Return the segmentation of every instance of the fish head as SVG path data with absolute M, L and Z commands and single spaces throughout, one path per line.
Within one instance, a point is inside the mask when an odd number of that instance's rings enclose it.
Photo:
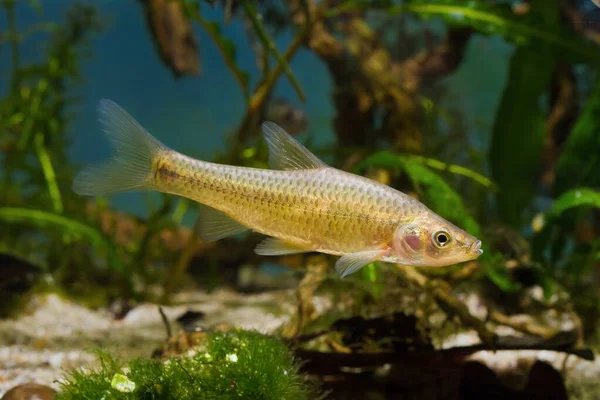
M 397 259 L 399 263 L 415 266 L 446 266 L 475 259 L 482 254 L 481 241 L 472 235 L 432 212 L 427 212 L 410 222 L 401 224 L 395 231 L 392 247 L 393 257 Z

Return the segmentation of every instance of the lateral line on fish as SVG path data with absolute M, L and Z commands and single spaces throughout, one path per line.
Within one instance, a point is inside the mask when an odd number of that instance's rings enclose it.
M 215 185 L 209 185 L 205 179 L 196 179 L 188 175 L 181 174 L 172 169 L 167 155 L 166 157 L 162 157 L 158 160 L 155 175 L 160 183 L 162 179 L 180 179 L 188 182 L 197 184 L 209 189 Z M 389 221 L 382 217 L 365 214 L 340 213 L 332 212 L 326 209 L 321 209 L 319 210 L 312 210 L 325 217 L 333 215 L 341 219 L 346 219 L 355 218 L 369 222 L 370 221 L 385 223 L 389 223 Z M 269 205 L 284 204 L 256 195 L 250 194 L 245 191 L 236 192 L 232 190 L 228 190 L 222 189 L 222 193 L 237 193 L 252 201 L 258 202 L 262 204 Z M 301 205 L 296 206 L 304 212 L 313 209 L 310 207 Z M 357 208 L 361 204 L 356 204 Z

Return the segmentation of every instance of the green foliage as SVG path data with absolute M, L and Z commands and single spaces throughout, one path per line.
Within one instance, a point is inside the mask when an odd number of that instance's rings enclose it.
M 554 190 L 558 193 L 579 186 L 600 187 L 600 175 L 597 170 L 600 165 L 600 123 L 600 79 L 596 84 L 591 95 L 587 100 L 584 108 L 569 136 L 562 152 L 557 162 Z
M 558 263 L 560 252 L 564 250 L 567 241 L 571 232 L 565 230 L 565 226 L 572 226 L 571 222 L 575 219 L 577 215 L 582 215 L 582 211 L 591 208 L 600 208 L 600 192 L 589 188 L 577 188 L 564 193 L 555 200 L 549 210 L 539 216 L 542 227 L 533 237 L 533 253 L 536 260 L 551 265 Z M 546 251 L 550 248 L 550 252 Z
M 542 43 L 552 46 L 571 62 L 587 62 L 600 63 L 600 56 L 598 52 L 598 47 L 587 40 L 574 35 L 559 24 L 545 18 L 536 13 L 530 13 L 521 16 L 514 13 L 510 4 L 473 0 L 469 1 L 455 0 L 407 0 L 398 5 L 393 0 L 348 0 L 337 8 L 330 11 L 329 16 L 352 10 L 361 9 L 385 9 L 389 15 L 405 12 L 413 13 L 424 18 L 439 17 L 451 27 L 468 27 L 486 35 L 499 35 L 508 41 L 520 46 L 527 46 Z M 558 2 L 552 1 L 540 1 L 540 7 L 551 9 L 556 8 Z
M 488 189 L 495 190 L 497 186 L 489 178 L 477 172 L 463 166 L 445 163 L 435 159 L 413 155 L 411 157 L 413 161 L 418 161 L 431 168 L 443 171 L 447 171 L 453 174 L 460 175 L 466 177 Z
M 2 4 L 10 22 L 8 31 L 1 36 L 9 41 L 12 57 L 9 91 L 0 100 L 0 172 L 2 176 L 0 183 L 0 220 L 3 228 L 0 232 L 0 248 L 19 255 L 36 255 L 30 260 L 47 271 L 56 285 L 65 287 L 70 294 L 90 293 L 89 287 L 84 286 L 102 281 L 111 283 L 102 289 L 114 297 L 125 294 L 134 297 L 130 267 L 126 265 L 128 250 L 116 244 L 99 226 L 101 209 L 98 213 L 91 212 L 85 200 L 71 191 L 73 168 L 67 154 L 69 141 L 65 133 L 69 122 L 67 110 L 73 100 L 67 92 L 80 77 L 79 72 L 80 60 L 91 36 L 102 29 L 94 7 L 77 4 L 67 9 L 64 24 L 37 23 L 22 32 L 18 32 L 13 1 L 6 1 Z M 31 33 L 46 31 L 45 58 L 22 67 L 19 55 L 21 41 Z
M 546 212 L 546 217 L 549 221 L 560 216 L 568 210 L 578 207 L 591 207 L 600 208 L 600 192 L 587 188 L 579 188 L 564 193 L 556 199 L 549 211 Z
M 209 334 L 205 345 L 192 350 L 191 354 L 166 360 L 150 359 L 136 359 L 124 363 L 105 353 L 99 352 L 101 368 L 90 373 L 79 371 L 71 372 L 57 397 L 61 400 L 92 399 L 110 398 L 115 399 L 175 399 L 179 400 L 192 399 L 196 400 L 207 399 L 315 399 L 317 395 L 314 387 L 304 382 L 297 363 L 289 350 L 280 340 L 254 332 L 238 330 L 234 332 Z
M 539 216 L 541 223 L 541 229 L 535 233 L 532 239 L 532 253 L 533 259 L 544 267 L 540 279 L 547 284 L 544 288 L 546 296 L 550 296 L 553 292 L 554 286 L 547 275 L 552 277 L 571 290 L 585 292 L 583 285 L 585 276 L 594 274 L 595 267 L 600 260 L 600 238 L 590 243 L 578 244 L 572 242 L 572 224 L 583 218 L 590 209 L 600 209 L 600 192 L 589 188 L 578 188 L 566 192 L 559 196 L 548 210 Z M 570 249 L 569 244 L 575 245 Z
M 249 81 L 249 74 L 238 67 L 236 60 L 236 48 L 234 43 L 222 34 L 220 23 L 213 21 L 209 21 L 202 17 L 200 10 L 200 3 L 196 0 L 178 0 L 183 2 L 185 12 L 188 17 L 201 25 L 211 37 L 217 46 L 223 57 L 226 64 L 239 84 L 243 92 L 246 101 L 250 102 Z M 258 12 L 250 1 L 242 1 L 241 4 L 267 54 L 272 54 L 276 60 L 281 66 L 299 97 L 302 102 L 306 102 L 306 97 L 303 90 L 285 58 L 279 51 L 275 43 L 268 33 L 263 23 L 263 16 Z M 272 11 L 272 7 L 266 8 Z
M 496 115 L 493 128 L 490 155 L 492 177 L 499 187 L 499 191 L 496 200 L 498 212 L 503 221 L 517 228 L 523 221 L 523 211 L 530 203 L 536 191 L 536 184 L 546 132 L 544 114 L 540 107 L 540 98 L 547 90 L 553 74 L 556 56 L 554 51 L 544 43 L 534 43 L 526 47 L 518 48 L 511 59 L 508 79 Z M 559 16 L 557 3 L 553 5 L 541 0 L 532 2 L 533 9 L 549 23 L 557 21 Z
M 40 210 L 19 208 L 4 207 L 0 207 L 0 221 L 10 224 L 26 224 L 41 229 L 55 229 L 61 232 L 68 236 L 65 240 L 75 240 L 83 238 L 90 242 L 94 248 L 102 248 L 110 254 L 113 254 L 113 246 L 103 234 L 95 228 L 87 225 L 77 220 L 53 213 Z M 114 258 L 115 263 L 109 264 L 115 268 L 121 267 L 116 258 Z

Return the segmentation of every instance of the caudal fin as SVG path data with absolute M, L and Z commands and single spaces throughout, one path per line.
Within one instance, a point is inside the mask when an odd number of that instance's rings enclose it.
M 151 135 L 130 115 L 113 101 L 103 99 L 99 102 L 98 109 L 99 119 L 103 126 L 104 132 L 114 147 L 115 153 L 113 158 L 100 164 L 88 166 L 78 173 L 73 182 L 73 190 L 77 193 L 83 195 L 101 195 L 136 190 L 150 189 L 152 185 L 153 165 L 155 157 L 161 152 L 169 149 Z

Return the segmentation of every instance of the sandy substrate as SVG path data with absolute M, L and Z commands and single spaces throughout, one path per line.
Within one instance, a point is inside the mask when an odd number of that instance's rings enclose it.
M 30 312 L 16 319 L 0 321 L 0 396 L 17 384 L 33 382 L 59 388 L 59 380 L 67 369 L 93 365 L 95 358 L 87 349 L 102 348 L 116 351 L 123 357 L 148 356 L 165 343 L 166 331 L 156 305 L 143 304 L 130 311 L 123 320 L 115 320 L 107 311 L 92 311 L 54 295 L 33 298 L 27 308 Z M 202 321 L 204 327 L 222 323 L 267 333 L 275 331 L 287 322 L 294 311 L 294 294 L 292 290 L 271 292 L 254 295 L 245 295 L 225 290 L 209 293 L 180 294 L 177 306 L 163 308 L 171 322 L 189 310 L 204 312 L 205 317 Z M 565 354 L 546 351 L 507 351 L 495 353 L 483 351 L 475 354 L 471 358 L 483 362 L 497 372 L 516 372 L 537 360 L 546 361 L 563 374 L 572 399 L 600 399 L 600 359 L 590 362 L 571 356 L 565 360 Z M 476 335 L 463 334 L 458 337 L 450 338 L 444 347 L 450 345 L 466 345 L 478 340 Z
M 59 388 L 58 379 L 70 368 L 92 365 L 96 358 L 88 350 L 95 348 L 114 350 L 122 357 L 149 356 L 157 348 L 165 344 L 166 330 L 156 305 L 143 304 L 130 311 L 123 320 L 115 320 L 108 312 L 92 311 L 54 295 L 34 298 L 28 308 L 34 311 L 17 319 L 0 321 L 0 396 L 15 385 L 27 382 L 33 382 Z M 172 321 L 189 310 L 200 311 L 206 315 L 202 322 L 207 326 L 223 323 L 268 333 L 288 321 L 292 305 L 289 301 L 290 293 L 278 292 L 256 295 L 242 295 L 227 291 L 220 291 L 209 294 L 197 293 L 180 296 L 178 300 L 187 303 L 171 307 L 164 307 L 165 315 Z M 270 311 L 274 305 L 283 311 L 277 315 Z

